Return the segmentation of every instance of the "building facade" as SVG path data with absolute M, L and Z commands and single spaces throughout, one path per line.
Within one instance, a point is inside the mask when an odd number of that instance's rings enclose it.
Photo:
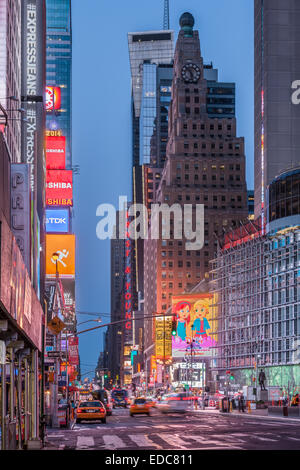
M 295 91 L 292 84 L 300 78 L 300 50 L 298 46 L 299 39 L 298 34 L 300 22 L 300 6 L 298 0 L 254 0 L 254 15 L 255 61 L 254 65 L 255 75 L 255 161 L 254 173 L 255 181 L 255 219 L 262 214 L 265 205 L 266 189 L 270 182 L 286 168 L 299 166 L 299 158 L 300 136 L 298 131 L 300 124 L 300 105 L 293 104 L 292 95 Z
M 47 130 L 52 131 L 61 131 L 61 135 L 66 138 L 66 168 L 72 168 L 72 133 L 71 129 L 72 113 L 72 104 L 71 100 L 72 86 L 72 37 L 71 14 L 71 0 L 65 0 L 59 1 L 55 0 L 46 0 L 47 15 L 46 60 L 46 83 L 47 87 L 60 87 L 60 106 L 50 105 L 47 110 L 47 118 L 46 122 Z
M 258 370 L 264 369 L 267 379 L 267 387 L 280 387 L 286 395 L 293 393 L 300 384 L 300 283 L 299 275 L 300 255 L 299 181 L 300 169 L 289 172 L 285 172 L 270 183 L 267 193 L 269 202 L 267 208 L 268 219 L 265 231 L 256 223 L 249 222 L 230 234 L 226 235 L 224 242 L 219 248 L 212 272 L 212 282 L 213 290 L 217 295 L 219 349 L 215 352 L 217 359 L 217 371 L 219 376 L 224 376 L 224 370 L 234 371 L 235 383 L 257 387 Z M 297 212 L 286 215 L 286 205 L 292 207 L 291 199 L 295 207 L 297 199 Z M 278 185 L 284 188 L 290 184 L 289 194 L 283 193 L 279 201 Z M 224 383 L 218 383 L 221 388 Z
M 21 28 L 22 23 L 21 18 L 21 0 L 17 0 L 12 2 L 8 0 L 1 0 L 0 5 L 0 38 L 1 42 L 0 63 L 0 102 L 7 111 L 8 115 L 8 122 L 5 131 L 5 135 L 7 140 L 12 162 L 16 163 L 21 161 L 21 119 L 24 115 L 19 110 L 21 107 Z
M 245 173 L 244 139 L 236 137 L 236 122 L 234 110 L 234 84 L 218 84 L 216 71 L 208 69 L 210 81 L 205 78 L 203 59 L 201 55 L 198 31 L 193 31 L 194 18 L 186 12 L 180 19 L 181 30 L 177 41 L 175 53 L 172 90 L 172 98 L 169 111 L 167 157 L 156 196 L 156 202 L 170 206 L 177 203 L 182 209 L 185 204 L 191 204 L 195 216 L 195 205 L 204 205 L 204 215 L 203 248 L 195 250 L 186 249 L 187 238 L 174 239 L 174 221 L 171 213 L 170 232 L 170 240 L 164 238 L 163 232 L 159 240 L 145 240 L 144 275 L 144 284 L 145 300 L 144 307 L 145 315 L 164 312 L 170 307 L 172 295 L 189 290 L 209 273 L 209 260 L 213 258 L 217 245 L 217 237 L 222 235 L 224 228 L 238 226 L 240 221 L 248 216 Z M 145 350 L 154 355 L 154 332 L 153 321 L 146 321 L 145 326 Z M 217 89 L 221 91 L 220 95 L 231 101 L 228 108 L 228 103 L 221 103 L 221 99 L 217 98 L 217 109 L 211 109 L 211 100 L 215 95 L 219 96 Z

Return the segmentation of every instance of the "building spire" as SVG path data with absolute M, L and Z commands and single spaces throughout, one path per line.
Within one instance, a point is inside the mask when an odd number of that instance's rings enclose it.
M 164 30 L 168 30 L 170 29 L 169 18 L 169 0 L 164 0 L 164 9 L 163 24 L 163 28 Z

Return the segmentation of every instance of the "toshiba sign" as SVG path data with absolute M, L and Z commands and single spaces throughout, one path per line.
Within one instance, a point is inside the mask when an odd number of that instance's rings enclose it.
M 73 189 L 72 174 L 72 170 L 47 170 L 46 181 L 46 206 L 73 206 Z
M 65 169 L 65 164 L 66 144 L 66 140 L 65 136 L 46 136 L 45 140 L 46 158 L 46 169 L 50 170 Z

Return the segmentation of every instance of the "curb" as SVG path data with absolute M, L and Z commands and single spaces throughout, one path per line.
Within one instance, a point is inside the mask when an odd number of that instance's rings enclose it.
M 225 412 L 221 412 L 218 410 L 212 411 L 214 410 L 194 410 L 190 413 L 203 413 L 218 414 L 222 416 L 248 417 L 251 418 L 251 417 L 263 419 L 272 419 L 297 422 L 300 424 L 300 418 L 295 418 L 279 416 L 262 415 L 260 414 L 244 412 L 246 413 L 237 413 L 233 412 L 229 413 Z

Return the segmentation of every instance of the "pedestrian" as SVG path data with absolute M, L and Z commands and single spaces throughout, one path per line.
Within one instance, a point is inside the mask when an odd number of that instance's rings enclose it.
M 231 401 L 232 403 L 232 409 L 235 410 L 236 408 L 235 398 L 233 396 Z
M 243 411 L 242 412 L 246 411 L 244 409 L 244 398 L 243 394 L 240 394 L 238 401 L 238 408 L 239 412 Z

